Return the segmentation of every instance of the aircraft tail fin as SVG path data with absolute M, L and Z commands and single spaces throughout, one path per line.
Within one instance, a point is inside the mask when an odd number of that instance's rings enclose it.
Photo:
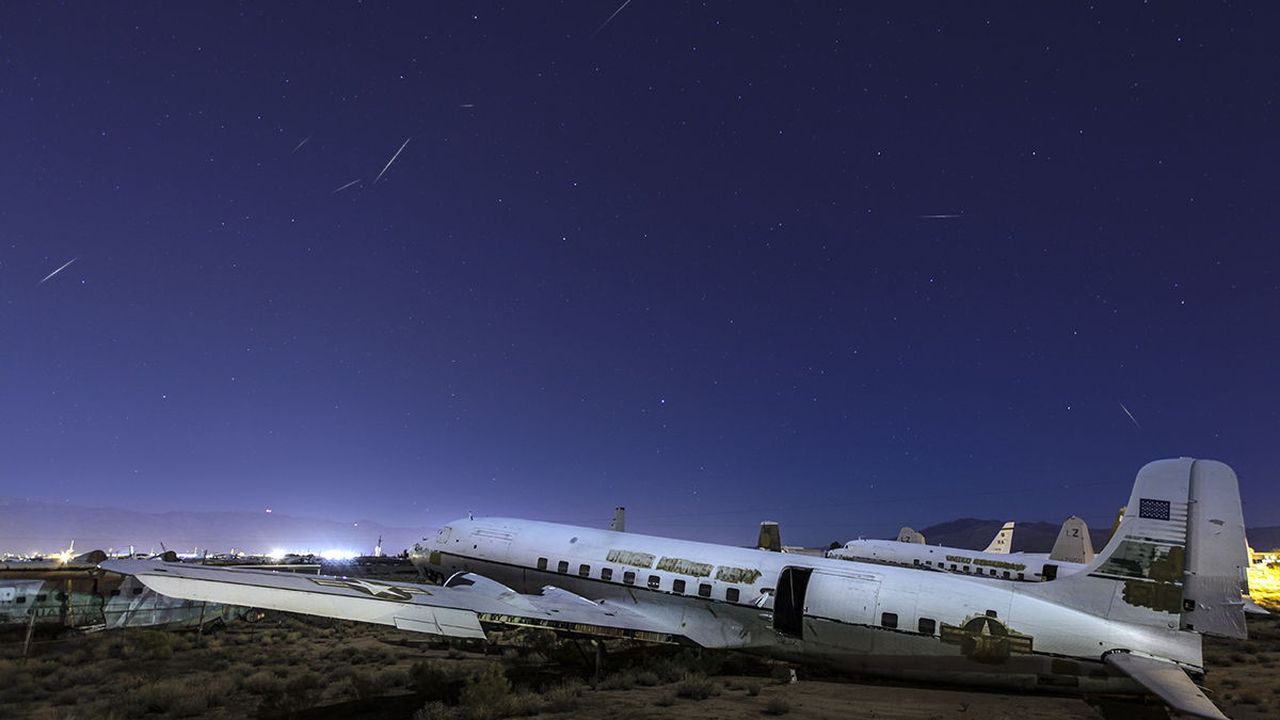
M 906 543 L 921 544 L 925 544 L 925 537 L 920 533 L 909 527 L 905 526 L 901 528 L 897 537 L 897 541 Z
M 1113 537 L 1082 572 L 1039 585 L 1033 591 L 1051 599 L 1112 620 L 1239 638 L 1247 637 L 1241 592 L 1248 565 L 1238 481 L 1230 467 L 1218 461 L 1183 458 L 1150 462 L 1139 471 L 1125 513 Z
M 782 548 L 778 523 L 770 521 L 765 521 L 760 524 L 759 535 L 757 545 L 758 548 L 774 552 L 781 552 Z
M 1085 564 L 1091 562 L 1095 555 L 1087 525 L 1084 520 L 1076 516 L 1071 516 L 1063 523 L 1048 558 L 1053 561 Z
M 991 542 L 983 552 L 989 553 L 1006 554 L 1011 552 L 1013 534 L 1015 523 L 1011 521 L 1005 523 L 997 533 Z

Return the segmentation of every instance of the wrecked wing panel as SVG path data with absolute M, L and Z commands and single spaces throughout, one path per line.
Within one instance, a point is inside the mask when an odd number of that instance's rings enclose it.
M 1173 709 L 1189 716 L 1214 720 L 1228 720 L 1227 716 L 1218 709 L 1180 667 L 1170 662 L 1124 652 L 1112 652 L 1103 657 L 1105 662 L 1123 672 L 1151 692 L 1158 696 Z
M 444 586 L 397 582 L 389 583 L 361 578 L 306 575 L 268 571 L 124 560 L 103 562 L 102 569 L 134 576 L 159 593 L 173 597 L 262 608 L 393 626 L 407 630 L 460 638 L 484 638 L 484 625 L 535 627 L 584 635 L 631 638 L 653 642 L 691 641 L 677 624 L 581 598 L 572 600 L 556 594 L 526 596 L 478 575 L 456 577 Z

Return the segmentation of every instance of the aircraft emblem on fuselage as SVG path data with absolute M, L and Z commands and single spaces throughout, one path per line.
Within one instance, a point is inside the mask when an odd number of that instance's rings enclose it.
M 387 585 L 362 579 L 332 578 L 310 578 L 311 582 L 321 586 L 344 588 L 358 591 L 379 598 L 406 601 L 410 601 L 415 594 L 432 595 L 429 591 L 422 588 Z
M 978 662 L 991 663 L 1001 663 L 1006 661 L 1012 653 L 1032 653 L 1033 638 L 1009 629 L 1006 625 L 996 618 L 985 615 L 977 615 L 967 620 L 962 627 L 955 626 L 944 623 L 941 628 L 941 642 L 959 645 L 962 654 Z

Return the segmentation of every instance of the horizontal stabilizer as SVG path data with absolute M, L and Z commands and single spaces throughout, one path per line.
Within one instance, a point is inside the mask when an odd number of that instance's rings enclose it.
M 1119 670 L 1160 698 L 1177 712 L 1194 717 L 1216 720 L 1229 720 L 1187 675 L 1180 667 L 1170 662 L 1124 652 L 1113 652 L 1104 656 L 1104 662 Z

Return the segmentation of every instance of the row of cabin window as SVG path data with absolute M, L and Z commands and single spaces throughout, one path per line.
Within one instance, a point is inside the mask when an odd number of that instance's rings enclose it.
M 969 565 L 963 565 L 960 571 L 972 574 Z M 1005 570 L 1002 575 L 1004 579 L 1012 579 L 1010 571 Z M 1025 579 L 1025 574 L 1019 571 L 1016 575 L 1016 579 L 1021 580 Z M 950 563 L 950 571 L 957 571 L 957 563 Z M 997 576 L 997 569 L 989 569 L 989 576 Z M 946 569 L 947 563 L 939 561 L 938 566 L 941 569 Z M 932 567 L 933 561 L 924 561 L 924 565 Z M 917 559 L 913 561 L 916 566 L 921 565 L 921 561 Z M 977 574 L 983 574 L 980 568 Z
M 671 589 L 674 594 L 686 594 L 687 585 L 685 579 L 673 579 Z M 728 587 L 725 592 L 725 601 L 739 603 L 740 591 L 737 587 Z M 712 585 L 708 583 L 698 583 L 697 593 L 699 597 L 708 598 L 712 597 Z M 647 577 L 647 588 L 654 590 L 659 590 L 661 585 L 661 576 L 652 574 Z M 622 582 L 626 585 L 635 585 L 637 577 L 635 571 L 627 570 L 623 572 Z M 599 579 L 608 582 L 613 580 L 613 568 L 605 567 L 599 570 Z M 579 564 L 577 575 L 588 579 L 591 574 L 591 568 L 589 564 Z M 556 572 L 566 575 L 569 571 L 569 563 L 563 560 L 558 562 Z M 537 570 L 548 570 L 548 559 L 540 557 L 537 561 Z
M 920 634 L 933 635 L 937 628 L 937 624 L 935 620 L 931 618 L 922 617 L 918 619 L 917 630 Z M 885 628 L 890 629 L 896 629 L 898 626 L 898 614 L 889 612 L 882 612 L 880 620 L 880 625 Z M 997 611 L 988 609 L 985 612 L 986 617 L 997 618 Z
M 931 618 L 922 617 L 918 619 L 917 627 L 917 631 L 922 634 L 931 635 L 935 633 L 937 626 L 936 621 Z M 894 629 L 898 628 L 898 616 L 896 613 L 882 612 L 880 622 L 881 626 L 888 629 Z

